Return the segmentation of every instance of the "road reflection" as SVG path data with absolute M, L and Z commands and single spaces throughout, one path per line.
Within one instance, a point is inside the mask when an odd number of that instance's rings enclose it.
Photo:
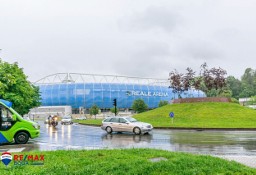
M 103 134 L 101 138 L 102 138 L 102 144 L 107 147 L 117 148 L 128 147 L 142 147 L 146 146 L 151 143 L 152 138 L 153 138 L 151 134 L 142 135 L 138 135 L 123 133 L 114 133 L 112 134 Z
M 203 153 L 218 154 L 231 154 L 248 155 L 252 154 L 256 155 L 256 142 L 255 131 L 173 131 L 169 132 L 170 144 L 174 146 L 173 149 L 174 151 L 197 152 Z

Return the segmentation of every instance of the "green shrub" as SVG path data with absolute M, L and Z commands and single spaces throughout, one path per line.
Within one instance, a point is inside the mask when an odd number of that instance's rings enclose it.
M 110 109 L 110 112 L 114 114 L 115 112 L 115 107 L 114 107 Z M 119 112 L 119 108 L 116 108 L 117 115 Z
M 99 114 L 99 110 L 100 110 L 97 105 L 94 104 L 89 110 L 90 114 L 90 115 L 94 115 L 95 117 L 96 120 L 96 115 Z
M 168 104 L 168 101 L 164 101 L 163 99 L 163 101 L 161 100 L 158 105 L 158 107 L 160 107 L 164 106 Z
M 240 104 L 239 103 L 239 101 L 235 98 L 231 98 L 231 102 L 234 103 Z
M 145 103 L 143 99 L 137 99 L 135 100 L 134 101 L 132 107 L 133 110 L 138 113 L 145 112 L 146 111 L 148 107 L 146 103 Z

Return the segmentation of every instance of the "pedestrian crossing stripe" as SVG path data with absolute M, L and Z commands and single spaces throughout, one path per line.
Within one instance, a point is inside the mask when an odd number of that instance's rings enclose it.
M 22 147 L 24 148 L 13 148 L 8 150 L 8 152 L 12 152 L 10 153 L 17 152 L 21 152 L 26 148 Z
M 6 149 L 2 149 L 1 148 L 0 153 L 4 152 L 8 152 L 12 153 L 16 152 L 15 153 L 21 152 L 26 149 L 24 148 L 26 147 L 21 147 L 23 148 L 16 148 Z

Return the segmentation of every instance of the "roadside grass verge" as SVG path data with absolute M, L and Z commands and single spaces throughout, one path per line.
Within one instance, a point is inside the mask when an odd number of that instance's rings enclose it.
M 102 124 L 102 120 L 104 119 L 87 119 L 85 120 L 73 120 L 73 122 L 81 124 L 85 124 L 99 126 Z
M 171 152 L 162 150 L 146 149 L 116 149 L 112 150 L 81 150 L 77 151 L 73 150 L 41 152 L 35 152 L 23 153 L 23 155 L 28 154 L 43 154 L 45 157 L 44 165 L 40 166 L 27 165 L 23 166 L 14 166 L 12 162 L 6 169 L 2 163 L 0 166 L 1 175 L 24 174 L 28 175 L 33 174 L 47 175 L 56 174 L 79 174 L 83 175 L 90 174 L 139 174 L 165 175 L 173 174 L 182 175 L 201 174 L 199 175 L 207 174 L 256 174 L 256 169 L 250 168 L 233 161 L 229 161 L 214 157 L 209 156 L 197 155 L 183 153 Z M 161 157 L 167 159 L 157 162 L 151 162 L 150 159 Z
M 149 111 L 139 114 L 133 116 L 138 120 L 150 123 L 155 127 L 173 127 L 180 128 L 178 127 L 191 128 L 256 128 L 256 111 L 239 105 L 240 104 L 228 103 L 222 103 L 207 102 L 203 103 L 190 103 L 174 104 L 168 105 Z M 175 115 L 172 123 L 171 119 L 168 114 L 172 111 Z

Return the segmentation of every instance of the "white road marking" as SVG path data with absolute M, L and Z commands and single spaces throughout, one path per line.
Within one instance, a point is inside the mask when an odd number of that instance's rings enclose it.
M 6 149 L 0 149 L 0 153 L 5 152 L 8 150 Z
M 24 148 L 13 148 L 8 150 L 7 152 L 21 152 L 26 148 L 22 147 Z

